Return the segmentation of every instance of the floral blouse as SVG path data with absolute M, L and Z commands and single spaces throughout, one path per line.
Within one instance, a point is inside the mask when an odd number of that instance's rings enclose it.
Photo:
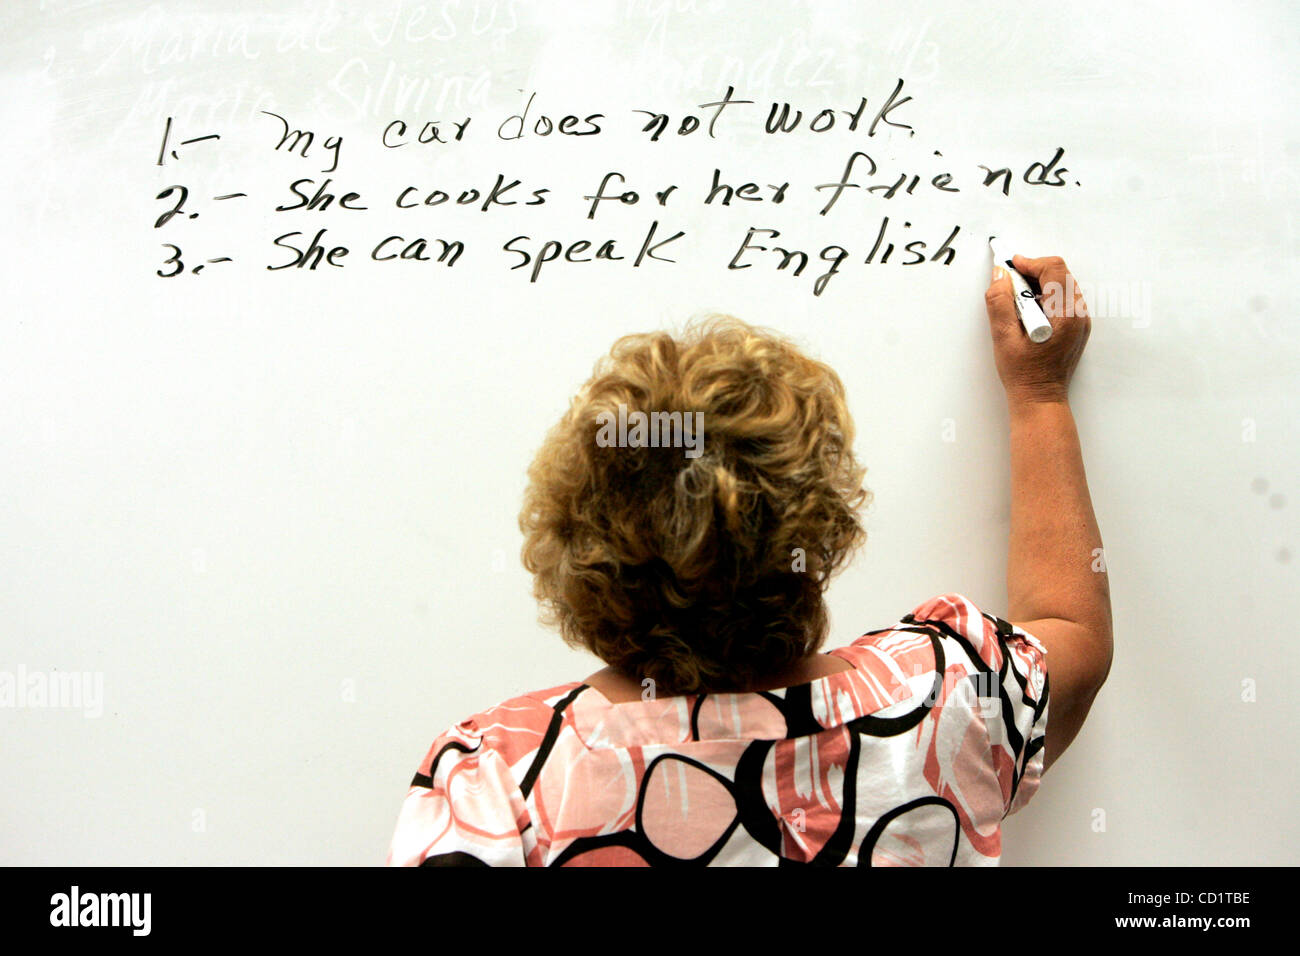
M 513 698 L 458 723 L 435 739 L 406 793 L 387 860 L 388 865 L 596 866 L 707 865 L 966 866 L 999 863 L 1002 819 L 1026 804 L 1041 782 L 1048 699 L 1046 650 L 1032 635 L 980 610 L 961 594 L 949 593 L 925 602 L 891 627 L 869 632 L 848 646 L 829 651 L 853 667 L 807 683 L 772 691 L 703 694 L 612 703 L 593 687 L 575 682 Z

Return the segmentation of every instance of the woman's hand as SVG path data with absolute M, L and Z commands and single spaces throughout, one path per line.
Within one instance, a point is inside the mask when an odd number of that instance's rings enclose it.
M 1028 258 L 1016 255 L 1012 263 L 1040 292 L 1038 300 L 1053 329 L 1051 338 L 1043 343 L 1033 343 L 1024 330 L 1017 313 L 1013 285 L 1005 268 L 995 264 L 991 283 L 986 292 L 986 305 L 992 334 L 996 366 L 1010 402 L 1066 401 L 1069 383 L 1090 334 L 1090 321 L 1086 305 L 1073 277 L 1060 257 Z

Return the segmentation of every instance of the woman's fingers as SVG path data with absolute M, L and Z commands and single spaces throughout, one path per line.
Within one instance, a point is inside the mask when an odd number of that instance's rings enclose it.
M 1019 321 L 1014 301 L 1015 293 L 1009 274 L 1002 266 L 995 265 L 990 284 L 986 292 L 986 307 L 990 322 L 995 328 L 1005 328 L 1015 325 Z
M 1064 260 L 1058 256 L 1032 258 L 1016 255 L 1012 261 L 1017 271 L 1031 279 L 1037 287 L 1039 304 L 1049 319 L 1080 319 L 1086 323 L 1088 316 L 1086 304 L 1079 289 Z

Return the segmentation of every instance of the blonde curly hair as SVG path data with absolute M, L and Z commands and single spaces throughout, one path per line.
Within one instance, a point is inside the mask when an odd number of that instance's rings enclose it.
M 743 689 L 786 670 L 823 645 L 829 624 L 822 594 L 831 577 L 866 539 L 857 511 L 872 498 L 852 450 L 854 429 L 841 380 L 831 367 L 807 357 L 782 336 L 726 315 L 710 315 L 675 338 L 665 331 L 620 337 L 548 435 L 531 466 L 519 525 L 524 533 L 523 562 L 532 575 L 544 622 L 557 626 L 568 646 L 586 649 L 630 678 L 654 680 L 657 693 L 670 695 Z M 630 412 L 703 413 L 703 447 L 694 458 L 667 447 L 605 447 L 596 434 L 622 404 Z

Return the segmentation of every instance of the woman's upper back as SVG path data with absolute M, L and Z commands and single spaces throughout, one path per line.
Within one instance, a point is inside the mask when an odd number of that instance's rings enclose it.
M 807 683 L 772 691 L 692 695 L 613 703 L 593 687 L 577 682 L 507 700 L 451 728 L 436 739 L 419 767 L 402 807 L 388 859 L 389 865 L 996 865 L 1001 853 L 1001 819 L 1029 801 L 1041 779 L 1048 699 L 1045 649 L 1032 635 L 980 610 L 961 594 L 947 594 L 924 603 L 897 623 L 831 652 L 854 666 Z

